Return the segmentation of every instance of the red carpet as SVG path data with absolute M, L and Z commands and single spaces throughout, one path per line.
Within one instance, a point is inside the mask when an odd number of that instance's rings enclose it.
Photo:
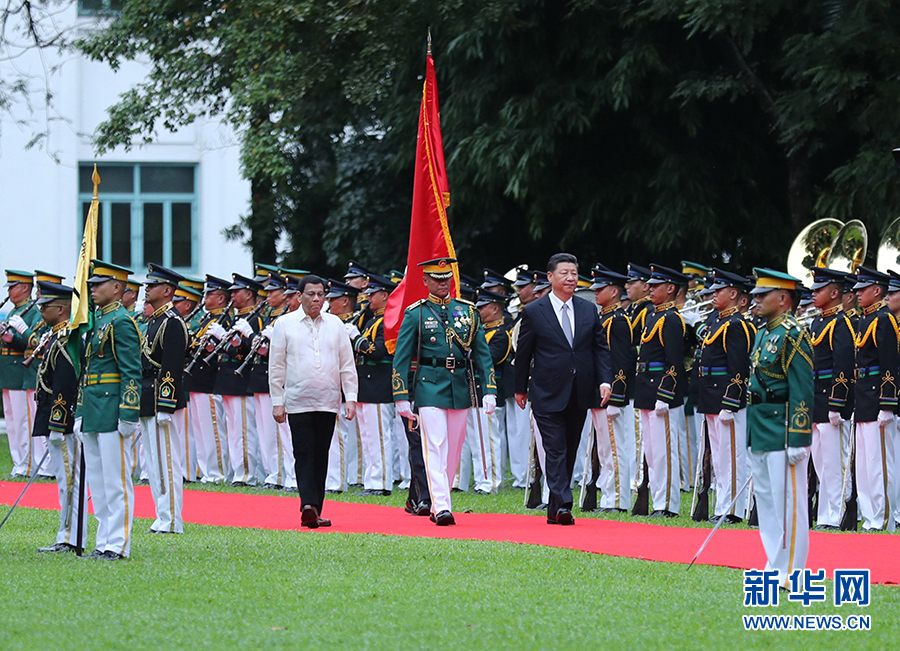
M 578 518 L 575 527 L 546 526 L 543 517 L 507 514 L 456 514 L 457 526 L 437 528 L 426 517 L 414 517 L 395 507 L 327 501 L 323 515 L 333 520 L 335 526 L 308 533 L 315 536 L 322 532 L 364 533 L 418 537 L 483 540 L 541 545 L 622 557 L 688 564 L 709 533 L 709 529 L 677 528 L 640 523 Z M 185 522 L 209 525 L 280 530 L 299 530 L 299 497 L 271 496 L 184 490 L 184 513 Z M 831 578 L 835 569 L 870 568 L 872 583 L 900 584 L 900 536 L 869 534 L 835 534 L 811 532 L 808 567 L 815 570 L 824 567 Z M 765 558 L 758 532 L 749 530 L 720 529 L 697 563 L 745 569 L 764 568 Z M 58 509 L 56 486 L 52 484 L 33 484 L 19 506 L 43 509 Z M 136 517 L 153 519 L 154 511 L 149 486 L 136 486 Z M 0 504 L 12 504 L 25 486 L 21 483 L 0 482 Z

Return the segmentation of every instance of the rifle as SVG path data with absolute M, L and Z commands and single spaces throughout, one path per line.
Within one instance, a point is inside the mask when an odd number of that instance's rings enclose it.
M 190 362 L 184 372 L 190 375 L 196 363 L 200 360 L 211 337 L 211 336 L 208 332 L 208 323 L 207 326 L 207 332 L 200 338 L 196 351 L 192 357 Z M 224 310 L 214 321 L 222 325 L 224 319 L 226 319 L 233 304 L 233 300 L 227 304 Z
M 709 520 L 709 492 L 711 485 L 711 451 L 708 433 L 708 425 L 704 417 L 702 427 L 702 434 L 700 442 L 700 454 L 698 455 L 696 476 L 694 488 L 694 501 L 691 511 L 691 517 L 694 521 L 701 522 Z
M 631 515 L 636 516 L 645 516 L 649 515 L 649 483 L 648 464 L 645 456 L 643 456 L 642 473 L 642 480 L 638 486 L 635 501 L 632 510 Z

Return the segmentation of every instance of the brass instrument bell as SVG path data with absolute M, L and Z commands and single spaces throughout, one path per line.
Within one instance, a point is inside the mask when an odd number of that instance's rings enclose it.
M 804 285 L 808 285 L 812 279 L 811 267 L 824 267 L 831 251 L 832 245 L 844 224 L 837 219 L 825 218 L 813 222 L 806 226 L 794 240 L 791 246 L 787 263 L 787 270 L 789 274 L 801 280 Z
M 865 261 L 868 241 L 866 227 L 860 220 L 851 220 L 844 225 L 835 238 L 827 257 L 826 264 L 828 268 L 849 273 L 854 273 L 857 267 Z

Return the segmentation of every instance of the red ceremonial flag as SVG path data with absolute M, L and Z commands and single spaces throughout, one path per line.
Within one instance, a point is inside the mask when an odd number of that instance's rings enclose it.
M 418 263 L 441 257 L 456 257 L 450 233 L 446 210 L 451 203 L 441 136 L 437 87 L 434 64 L 429 48 L 421 106 L 418 132 L 410 233 L 406 275 L 388 299 L 384 317 L 384 329 L 386 344 L 389 352 L 393 353 L 405 309 L 414 302 L 427 297 L 428 291 L 423 282 L 423 272 Z M 453 264 L 454 279 L 451 288 L 451 296 L 458 297 L 459 278 L 458 265 Z

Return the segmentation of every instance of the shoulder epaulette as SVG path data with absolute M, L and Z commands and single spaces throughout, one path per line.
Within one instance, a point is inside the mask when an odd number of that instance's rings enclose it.
M 413 303 L 406 308 L 407 311 L 411 309 L 419 306 L 425 303 L 427 299 L 421 299 Z

